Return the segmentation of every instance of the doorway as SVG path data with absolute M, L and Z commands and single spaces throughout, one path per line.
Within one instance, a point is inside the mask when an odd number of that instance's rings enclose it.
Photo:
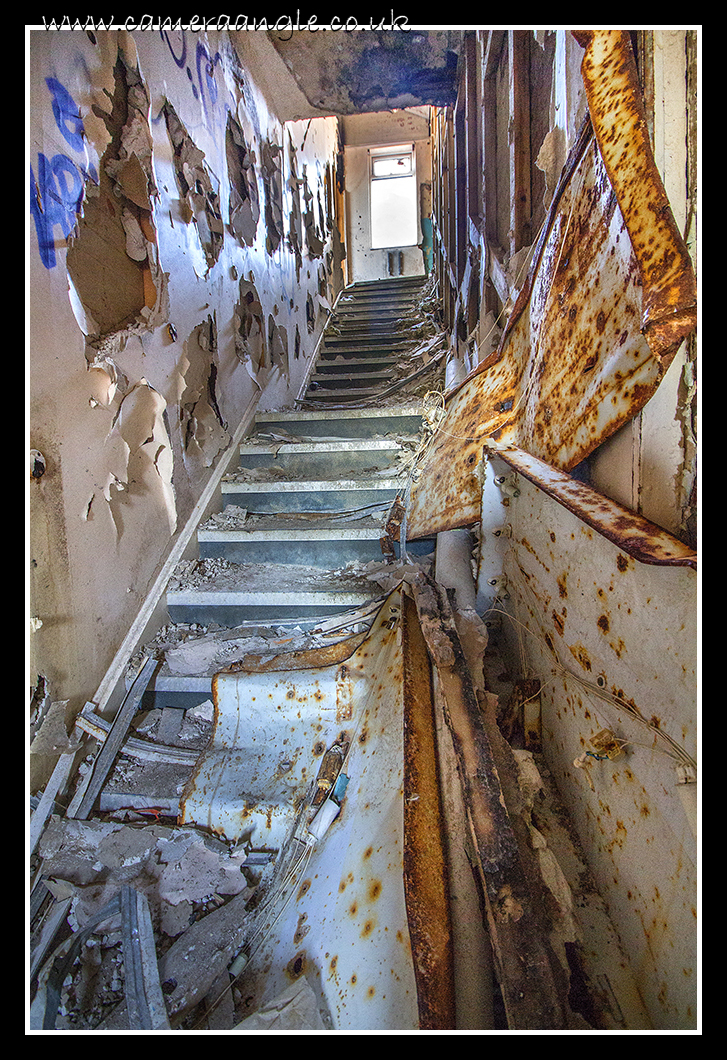
M 392 145 L 382 148 L 370 149 L 370 197 L 371 243 L 372 249 L 392 250 L 416 245 L 418 233 L 417 218 L 417 182 L 414 144 L 410 143 L 405 145 Z

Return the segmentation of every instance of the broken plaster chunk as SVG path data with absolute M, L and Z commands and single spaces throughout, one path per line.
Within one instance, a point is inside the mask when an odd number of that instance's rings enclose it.
M 226 903 L 190 925 L 162 957 L 158 965 L 163 989 L 167 991 L 166 1004 L 171 1017 L 188 1011 L 207 994 L 211 986 L 224 971 L 240 948 L 244 932 L 246 907 L 251 897 L 250 890 L 245 890 L 234 896 Z
M 44 754 L 48 755 L 65 754 L 76 750 L 79 745 L 78 740 L 69 737 L 66 725 L 66 708 L 69 701 L 52 702 L 30 747 L 30 754 Z
M 516 760 L 518 769 L 518 784 L 523 795 L 528 809 L 532 809 L 536 797 L 544 788 L 543 781 L 531 751 L 519 749 L 513 749 L 513 754 Z
M 190 716 L 194 719 L 206 722 L 211 722 L 214 717 L 214 703 L 210 700 L 205 700 L 204 702 L 186 711 L 186 716 Z
M 258 1011 L 236 1025 L 235 1030 L 316 1030 L 325 1029 L 325 1025 L 321 1017 L 316 996 L 305 976 L 301 976 L 278 996 L 262 1005 Z

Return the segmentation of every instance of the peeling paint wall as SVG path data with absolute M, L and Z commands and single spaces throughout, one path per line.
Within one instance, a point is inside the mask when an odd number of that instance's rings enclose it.
M 176 536 L 185 523 L 241 422 L 255 408 L 282 407 L 297 395 L 329 309 L 342 285 L 341 248 L 330 187 L 340 166 L 338 120 L 327 118 L 281 124 L 249 74 L 244 35 L 174 31 L 47 32 L 30 30 L 30 240 L 30 445 L 44 457 L 45 471 L 30 481 L 31 610 L 36 619 L 31 640 L 31 683 L 38 674 L 76 710 L 92 697 Z

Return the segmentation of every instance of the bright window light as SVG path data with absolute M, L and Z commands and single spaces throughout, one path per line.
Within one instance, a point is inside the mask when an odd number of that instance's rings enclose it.
M 398 247 L 413 246 L 417 244 L 417 183 L 414 171 L 414 155 L 412 145 L 397 146 L 371 152 L 371 245 L 373 249 L 384 249 Z

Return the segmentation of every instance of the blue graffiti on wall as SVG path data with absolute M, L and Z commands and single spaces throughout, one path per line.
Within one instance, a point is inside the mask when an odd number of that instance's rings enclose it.
M 55 230 L 58 226 L 66 239 L 72 231 L 81 208 L 86 180 L 90 179 L 97 183 L 98 177 L 95 169 L 76 162 L 68 154 L 58 153 L 49 158 L 44 153 L 38 152 L 37 173 L 30 166 L 30 212 L 34 219 L 41 261 L 47 270 L 56 266 Z M 56 78 L 49 77 L 45 81 L 51 95 L 51 106 L 56 126 L 73 152 L 84 152 L 84 137 L 83 122 L 78 108 L 69 92 Z
M 217 102 L 219 91 L 215 76 L 215 68 L 221 61 L 221 56 L 218 51 L 212 57 L 203 42 L 199 39 L 196 44 L 194 62 L 196 77 L 191 65 L 188 61 L 188 52 L 186 34 L 182 30 L 179 54 L 175 51 L 173 43 L 167 31 L 161 30 L 161 37 L 165 42 L 174 61 L 179 69 L 186 69 L 187 77 L 190 82 L 194 98 L 201 102 L 206 118 L 209 118 L 208 102 L 213 108 Z

